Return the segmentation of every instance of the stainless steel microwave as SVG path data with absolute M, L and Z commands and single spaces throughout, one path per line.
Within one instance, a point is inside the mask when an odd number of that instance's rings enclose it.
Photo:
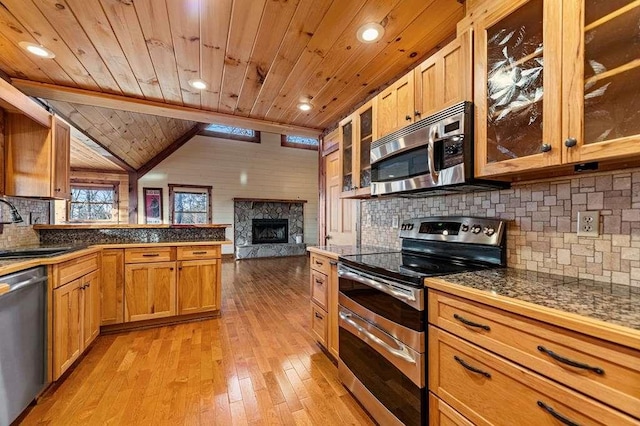
M 448 193 L 465 192 L 509 187 L 509 183 L 476 179 L 474 173 L 473 106 L 472 102 L 461 102 L 375 141 L 371 148 L 371 195 L 376 196 L 395 194 L 409 196 L 416 195 L 420 196 Z

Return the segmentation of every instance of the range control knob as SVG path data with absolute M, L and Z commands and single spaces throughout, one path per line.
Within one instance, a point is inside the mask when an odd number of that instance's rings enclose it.
M 479 234 L 481 232 L 482 228 L 478 225 L 473 225 L 471 228 L 472 233 L 477 234 Z
M 461 227 L 461 231 L 463 232 L 467 232 L 469 230 L 469 226 L 466 224 L 462 224 Z
M 491 227 L 485 227 L 483 231 L 486 236 L 490 237 L 495 234 L 495 229 Z
M 412 230 L 414 228 L 414 224 L 408 224 L 407 227 L 408 230 Z
M 401 226 L 401 230 L 406 230 L 407 228 L 407 224 L 402 224 Z

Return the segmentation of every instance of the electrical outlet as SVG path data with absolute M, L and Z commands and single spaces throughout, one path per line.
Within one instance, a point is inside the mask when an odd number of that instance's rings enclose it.
M 392 229 L 398 229 L 399 227 L 399 215 L 394 215 L 392 218 Z
M 594 237 L 599 237 L 599 233 L 600 211 L 583 211 L 578 213 L 577 224 L 577 236 Z

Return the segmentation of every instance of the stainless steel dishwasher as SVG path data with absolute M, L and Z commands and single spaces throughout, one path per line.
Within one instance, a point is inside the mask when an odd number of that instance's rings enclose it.
M 0 283 L 10 284 L 10 291 L 0 296 L 0 426 L 10 425 L 34 399 L 44 387 L 46 383 L 46 352 L 47 326 L 46 322 L 47 300 L 47 271 L 45 267 L 37 267 L 0 277 Z

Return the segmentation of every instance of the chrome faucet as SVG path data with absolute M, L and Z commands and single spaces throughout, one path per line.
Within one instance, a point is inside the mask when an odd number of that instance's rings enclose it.
M 9 206 L 11 215 L 11 222 L 1 222 L 4 223 L 22 223 L 23 219 L 14 205 L 8 201 L 4 199 L 0 198 L 0 203 L 3 203 Z

